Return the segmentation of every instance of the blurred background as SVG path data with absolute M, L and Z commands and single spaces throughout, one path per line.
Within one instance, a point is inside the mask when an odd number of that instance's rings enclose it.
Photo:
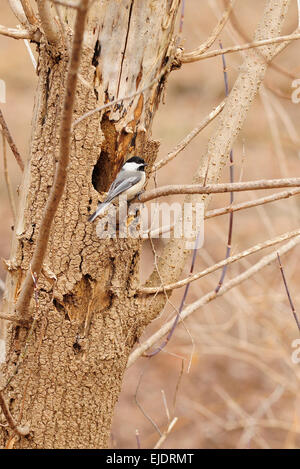
M 174 416 L 179 419 L 161 447 L 168 448 L 297 448 L 300 443 L 300 401 L 299 396 L 300 364 L 293 364 L 291 357 L 293 351 L 292 342 L 300 336 L 290 308 L 278 264 L 273 263 L 254 277 L 196 312 L 176 329 L 171 341 L 161 353 L 151 359 L 140 358 L 126 373 L 121 394 L 115 413 L 111 443 L 114 448 L 137 448 L 136 430 L 141 448 L 153 448 L 160 436 L 155 424 L 163 433 Z M 291 98 L 293 79 L 300 78 L 299 41 L 295 41 L 274 60 L 281 70 L 269 68 L 262 92 L 256 99 L 233 149 L 235 181 L 298 176 L 300 170 L 299 105 L 293 104 Z M 159 158 L 165 157 L 224 97 L 224 83 L 221 56 L 182 66 L 169 77 L 164 99 L 154 121 L 153 138 L 161 142 Z M 6 104 L 0 105 L 11 132 L 24 159 L 29 155 L 31 120 L 37 79 L 24 42 L 0 36 L 0 78 L 6 82 Z M 293 198 L 234 213 L 232 248 L 233 254 L 287 231 L 299 228 L 299 195 Z M 208 38 L 225 8 L 220 0 L 190 0 L 186 3 L 182 40 L 185 50 L 190 51 Z M 190 183 L 216 125 L 212 122 L 177 158 L 159 172 L 157 184 Z M 225 258 L 229 218 L 225 215 L 205 221 L 205 242 L 197 256 L 195 273 Z M 263 12 L 265 2 L 261 0 L 236 1 L 235 14 L 242 37 L 229 22 L 220 36 L 224 47 L 249 41 Z M 4 177 L 2 152 L 0 166 L 0 257 L 8 260 L 13 222 Z M 281 258 L 296 310 L 300 308 L 298 247 Z M 217 286 L 221 274 L 217 272 L 191 284 L 186 304 L 191 303 Z M 244 57 L 236 52 L 226 56 L 229 87 L 233 86 Z M 229 267 L 225 281 L 241 273 L 270 251 L 266 250 Z M 9 176 L 16 200 L 22 174 L 8 150 Z M 153 268 L 153 252 L 147 241 L 142 254 L 141 277 L 145 280 Z M 296 0 L 292 2 L 283 34 L 289 34 L 296 29 L 298 22 Z M 164 312 L 145 332 L 142 341 L 170 318 L 174 308 L 168 304 Z M 16 27 L 16 20 L 10 11 L 7 0 L 1 3 L 0 24 Z M 266 191 L 235 193 L 235 203 L 261 197 Z M 229 205 L 229 194 L 213 196 L 210 209 Z M 183 294 L 183 290 L 176 290 L 172 297 L 172 304 L 178 308 Z M 229 182 L 229 165 L 223 169 L 222 182 Z M 153 243 L 158 254 L 166 241 L 158 240 Z M 0 279 L 5 280 L 5 270 L 0 262 Z M 220 48 L 217 40 L 211 49 Z M 188 262 L 184 276 L 188 273 L 190 266 Z M 183 200 L 175 197 L 169 200 Z

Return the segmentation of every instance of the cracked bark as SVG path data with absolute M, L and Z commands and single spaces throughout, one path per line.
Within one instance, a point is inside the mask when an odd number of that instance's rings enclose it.
M 42 272 L 38 280 L 39 296 L 39 309 L 37 322 L 28 342 L 26 352 L 18 372 L 3 391 L 12 413 L 17 419 L 21 416 L 21 424 L 30 426 L 30 436 L 19 438 L 15 443 L 16 448 L 102 448 L 107 446 L 113 412 L 119 393 L 128 356 L 145 321 L 144 315 L 139 315 L 141 304 L 139 299 L 130 295 L 130 288 L 138 272 L 140 242 L 134 239 L 99 240 L 95 232 L 95 226 L 87 223 L 88 213 L 96 206 L 99 196 L 92 183 L 93 179 L 98 191 L 105 191 L 124 160 L 134 154 L 141 154 L 151 165 L 157 156 L 158 143 L 151 140 L 151 124 L 160 99 L 163 84 L 159 83 L 133 100 L 100 115 L 96 114 L 75 128 L 65 191 L 55 217 Z M 94 3 L 88 19 L 80 71 L 83 80 L 79 81 L 73 119 L 80 117 L 83 113 L 119 96 L 125 96 L 148 84 L 159 74 L 172 47 L 173 33 L 176 9 L 172 9 L 167 29 L 164 25 L 170 11 L 170 1 L 145 0 L 143 4 L 133 1 L 117 3 L 102 0 Z M 39 67 L 39 79 L 34 112 L 30 156 L 24 174 L 10 259 L 7 263 L 8 272 L 5 305 L 5 313 L 12 314 L 33 253 L 42 213 L 52 184 L 58 151 L 59 124 L 68 56 L 61 44 L 53 38 L 50 45 L 44 37 L 40 44 Z M 1 368 L 1 389 L 13 374 L 18 357 L 23 353 L 29 329 L 12 323 L 2 322 L 1 339 L 5 341 L 6 356 Z M 8 427 L 0 427 L 0 444 L 4 447 L 10 436 Z M 65 10 L 64 14 L 71 26 L 75 12 Z M 34 316 L 35 302 L 31 300 L 29 315 Z

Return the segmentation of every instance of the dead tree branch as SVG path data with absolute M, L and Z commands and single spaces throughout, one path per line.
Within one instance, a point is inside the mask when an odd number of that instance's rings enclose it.
M 156 189 L 149 190 L 140 196 L 140 201 L 143 203 L 163 196 L 167 196 L 177 194 L 211 194 L 233 192 L 238 192 L 252 190 L 256 190 L 271 189 L 287 187 L 296 187 L 300 186 L 300 178 L 283 178 L 281 179 L 262 180 L 232 183 L 210 184 L 204 186 L 200 184 L 182 185 L 177 185 L 163 186 Z
M 205 219 L 207 219 L 233 212 L 253 207 L 284 199 L 300 193 L 300 189 L 291 189 L 293 190 L 284 191 L 268 196 L 249 201 L 238 204 L 232 205 L 218 209 L 210 210 L 212 211 L 207 211 L 205 215 Z
M 267 255 L 251 267 L 241 274 L 237 276 L 223 285 L 217 293 L 215 289 L 211 291 L 198 300 L 191 304 L 182 311 L 180 320 L 183 320 L 204 305 L 210 302 L 219 296 L 223 295 L 235 287 L 241 284 L 256 274 L 269 264 L 277 260 L 277 252 L 281 255 L 286 253 L 300 243 L 300 236 L 297 236 L 279 249 L 268 255 Z M 173 325 L 174 319 L 172 319 L 165 324 L 155 333 L 143 343 L 134 350 L 129 357 L 127 367 L 129 367 L 141 356 L 167 333 Z
M 15 223 L 16 217 L 16 208 L 15 204 L 14 197 L 10 181 L 9 176 L 7 164 L 7 156 L 6 145 L 6 141 L 3 130 L 2 131 L 2 142 L 3 158 L 4 176 L 7 188 L 8 195 L 12 213 L 14 223 Z
M 225 105 L 225 99 L 217 107 L 211 111 L 209 115 L 204 118 L 187 136 L 176 146 L 174 150 L 169 153 L 166 158 L 161 160 L 153 165 L 152 172 L 156 171 L 167 164 L 175 158 L 200 132 L 221 113 Z
M 6 139 L 11 149 L 12 153 L 13 153 L 18 164 L 21 170 L 24 171 L 24 163 L 21 156 L 11 135 L 3 115 L 1 109 L 0 110 L 0 124 L 1 126 Z
M 184 63 L 189 62 L 189 59 L 198 56 L 202 55 L 213 43 L 221 32 L 226 24 L 232 11 L 235 1 L 236 0 L 230 0 L 230 1 L 221 18 L 219 22 L 208 39 L 196 49 L 191 52 L 185 53 L 180 57 L 180 61 Z
M 156 294 L 163 291 L 167 291 L 182 287 L 211 273 L 214 272 L 220 268 L 227 266 L 237 261 L 250 255 L 277 244 L 300 235 L 300 230 L 293 230 L 295 231 L 288 232 L 281 235 L 258 244 L 239 253 L 229 257 L 215 264 L 204 270 L 172 284 L 154 287 L 140 287 L 138 290 L 139 293 L 146 294 Z
M 33 33 L 28 30 L 23 29 L 19 29 L 9 28 L 2 25 L 0 25 L 0 35 L 2 35 L 16 39 L 32 39 L 33 37 Z
M 21 3 L 26 16 L 28 21 L 31 25 L 33 25 L 37 24 L 38 21 L 33 10 L 29 0 L 20 0 Z
M 21 436 L 25 436 L 29 434 L 30 431 L 28 426 L 24 426 L 22 427 L 18 425 L 17 424 L 13 418 L 6 403 L 1 391 L 0 392 L 0 405 L 2 409 L 4 415 L 7 421 L 7 422 L 12 430 Z
M 228 47 L 221 50 L 215 50 L 205 53 L 198 55 L 192 53 L 188 58 L 183 55 L 176 58 L 183 63 L 190 63 L 218 56 L 224 54 L 239 52 L 245 50 L 264 46 L 273 44 L 284 43 L 288 41 L 291 41 L 300 39 L 300 33 L 292 33 L 292 34 L 264 40 L 254 41 L 250 43 Z
M 9 4 L 12 11 L 20 23 L 26 28 L 30 25 L 29 24 L 22 5 L 20 1 L 21 0 L 9 0 Z

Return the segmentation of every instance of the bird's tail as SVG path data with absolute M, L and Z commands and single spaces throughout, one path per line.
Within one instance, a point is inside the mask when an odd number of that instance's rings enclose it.
M 88 219 L 89 222 L 93 222 L 105 209 L 110 203 L 111 202 L 104 202 L 100 204 L 99 204 L 96 210 Z

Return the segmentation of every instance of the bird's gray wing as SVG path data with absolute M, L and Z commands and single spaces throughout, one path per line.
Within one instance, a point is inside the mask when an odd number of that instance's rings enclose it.
M 106 198 L 104 202 L 110 202 L 119 195 L 133 186 L 139 182 L 142 176 L 141 173 L 135 172 L 127 172 L 126 175 L 120 174 L 115 180 L 110 187 Z

